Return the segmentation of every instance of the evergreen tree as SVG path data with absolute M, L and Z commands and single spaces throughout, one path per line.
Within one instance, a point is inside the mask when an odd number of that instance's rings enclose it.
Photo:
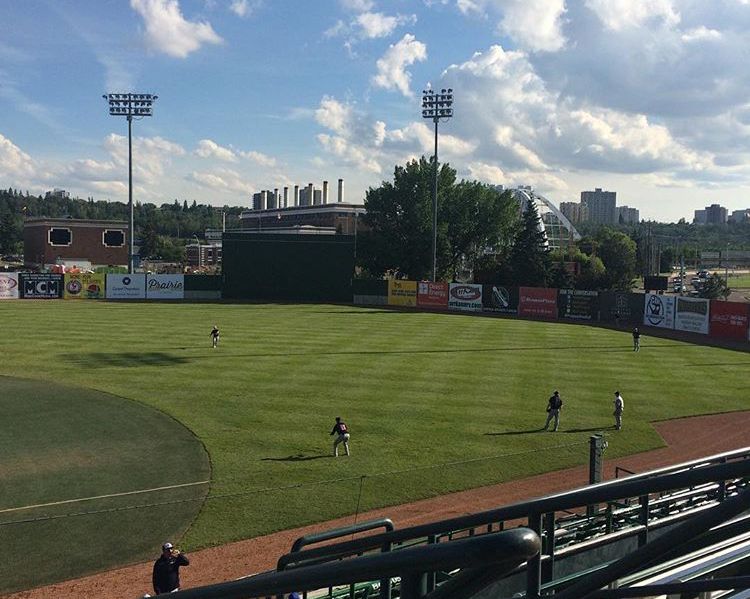
M 536 205 L 532 202 L 527 202 L 522 214 L 520 227 L 516 235 L 510 254 L 510 264 L 513 281 L 516 285 L 546 287 L 550 279 L 551 259 L 545 233 L 540 226 L 541 222 Z

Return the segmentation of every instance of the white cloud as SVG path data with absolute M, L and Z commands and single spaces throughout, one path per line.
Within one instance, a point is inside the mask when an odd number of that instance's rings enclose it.
M 483 8 L 481 3 L 475 0 L 457 0 L 456 4 L 459 11 L 463 14 L 468 14 L 472 13 L 483 14 Z
M 130 0 L 131 7 L 142 16 L 145 26 L 145 36 L 148 46 L 155 50 L 177 58 L 185 58 L 191 53 L 201 48 L 203 44 L 218 44 L 223 41 L 208 22 L 191 22 L 184 18 L 177 0 Z
M 36 166 L 31 157 L 12 142 L 11 140 L 0 134 L 0 177 L 6 181 L 27 181 L 35 175 L 36 171 Z
M 353 12 L 365 12 L 371 10 L 374 6 L 374 2 L 371 0 L 339 0 L 342 7 L 346 10 Z
M 319 108 L 315 112 L 315 119 L 321 125 L 339 134 L 345 134 L 351 128 L 352 112 L 352 107 L 344 104 L 331 97 L 325 96 L 321 101 Z
M 378 161 L 369 156 L 366 151 L 341 136 L 331 136 L 327 134 L 320 134 L 316 137 L 325 150 L 342 159 L 346 165 L 347 164 L 375 173 L 380 173 L 382 169 Z
M 398 27 L 407 24 L 416 22 L 416 15 L 409 16 L 405 15 L 389 16 L 382 13 L 365 12 L 360 14 L 356 18 L 356 22 L 362 33 L 362 37 L 369 39 L 387 37 Z
M 262 4 L 262 0 L 255 0 L 251 2 L 250 0 L 232 0 L 230 6 L 230 10 L 239 17 L 242 18 L 250 17 Z
M 255 192 L 255 188 L 251 183 L 247 182 L 241 174 L 231 169 L 217 169 L 211 172 L 205 172 L 193 171 L 185 178 L 201 186 L 215 191 L 224 192 L 231 192 L 243 195 L 249 195 Z
M 545 51 L 552 52 L 557 51 L 564 47 L 566 41 L 561 28 L 562 17 L 565 12 L 565 0 L 500 0 L 504 15 L 499 25 L 500 29 L 512 37 L 520 46 L 533 51 Z
M 609 29 L 616 30 L 632 27 L 639 27 L 649 20 L 653 20 L 661 22 L 668 26 L 673 26 L 680 22 L 680 14 L 675 8 L 673 0 L 586 0 L 586 6 L 595 13 L 604 25 Z
M 411 34 L 406 34 L 401 40 L 394 45 L 392 44 L 383 56 L 376 63 L 378 72 L 372 79 L 373 84 L 384 89 L 400 91 L 403 95 L 409 97 L 413 95 L 410 89 L 411 75 L 405 68 L 417 61 L 421 62 L 427 60 L 427 50 L 426 45 L 419 41 Z
M 686 31 L 681 35 L 681 40 L 685 42 L 689 42 L 709 40 L 719 40 L 722 36 L 721 32 L 714 29 L 709 29 L 704 26 L 701 26 L 696 28 Z
M 233 150 L 220 146 L 214 141 L 208 139 L 204 139 L 199 141 L 195 154 L 203 158 L 214 158 L 228 162 L 236 162 L 237 158 Z
M 257 151 L 249 151 L 247 152 L 240 152 L 241 156 L 263 167 L 272 168 L 277 167 L 277 160 L 272 157 Z
M 431 155 L 434 150 L 434 131 L 422 122 L 414 122 L 403 128 L 383 131 L 384 138 L 391 144 L 410 144 L 426 154 Z M 477 144 L 443 132 L 439 138 L 439 152 L 450 157 L 462 157 L 470 154 L 476 149 Z

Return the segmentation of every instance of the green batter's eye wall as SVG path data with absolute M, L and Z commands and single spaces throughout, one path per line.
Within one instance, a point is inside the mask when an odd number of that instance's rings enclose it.
M 223 298 L 230 299 L 299 301 L 324 302 L 352 302 L 351 280 L 354 272 L 354 236 L 342 235 L 282 234 L 246 232 L 226 232 L 223 237 Z

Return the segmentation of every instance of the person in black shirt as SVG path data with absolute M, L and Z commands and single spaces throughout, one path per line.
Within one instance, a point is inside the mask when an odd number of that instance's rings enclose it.
M 186 556 L 173 546 L 170 542 L 165 542 L 162 547 L 162 554 L 155 562 L 153 568 L 153 579 L 152 577 L 154 591 L 157 595 L 170 593 L 179 590 L 180 585 L 179 574 L 179 568 L 182 566 L 188 566 L 190 562 Z
M 220 334 L 218 327 L 214 324 L 212 331 L 211 330 L 210 335 L 212 338 L 212 347 L 215 348 L 218 346 Z
M 556 389 L 548 401 L 547 412 L 548 413 L 545 425 L 543 430 L 548 430 L 551 421 L 554 419 L 554 426 L 553 431 L 557 432 L 559 425 L 559 420 L 561 408 L 563 403 L 558 391 Z
M 338 435 L 333 444 L 333 453 L 334 457 L 338 457 L 338 445 L 343 442 L 346 455 L 349 456 L 350 454 L 349 446 L 348 442 L 350 438 L 347 425 L 342 421 L 340 417 L 336 417 L 336 421 L 330 435 Z
M 634 327 L 632 334 L 633 340 L 633 350 L 637 352 L 640 348 L 640 333 L 638 327 Z

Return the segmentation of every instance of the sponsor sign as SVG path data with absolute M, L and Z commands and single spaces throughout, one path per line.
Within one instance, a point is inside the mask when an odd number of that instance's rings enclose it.
M 564 289 L 559 291 L 558 306 L 560 318 L 579 320 L 591 320 L 596 319 L 598 310 L 598 291 L 578 290 Z
M 482 311 L 482 286 L 477 284 L 450 283 L 449 288 L 448 306 L 450 309 L 466 311 Z
M 649 326 L 670 329 L 674 329 L 674 317 L 675 297 L 671 296 L 654 294 L 645 294 L 644 299 L 644 313 L 643 324 Z
M 415 281 L 388 279 L 388 305 L 416 307 L 417 303 L 417 282 Z
M 519 316 L 534 318 L 557 319 L 558 315 L 557 301 L 558 289 L 519 287 L 519 307 L 518 312 Z
M 435 282 L 423 281 L 418 283 L 417 301 L 417 305 L 421 307 L 448 308 L 449 287 L 449 283 L 439 282 Z
M 106 274 L 106 299 L 145 299 L 146 295 L 146 276 L 143 274 Z
M 19 282 L 18 273 L 4 273 L 0 272 L 0 300 L 9 299 L 19 299 Z
M 58 299 L 62 297 L 63 287 L 63 276 L 60 274 L 36 273 L 20 273 L 20 290 L 22 299 Z
M 518 311 L 518 303 L 519 301 L 518 288 L 514 288 L 497 285 L 483 285 L 483 311 L 511 314 L 516 314 Z
M 104 274 L 98 273 L 66 273 L 64 276 L 64 282 L 63 299 L 103 299 L 105 296 L 105 279 Z
M 678 330 L 704 334 L 708 334 L 709 330 L 709 300 L 700 298 L 678 297 L 676 299 L 674 318 L 674 328 Z
M 712 300 L 710 306 L 710 312 L 709 316 L 711 336 L 744 340 L 748 338 L 749 324 L 750 318 L 749 305 L 744 303 Z
M 180 274 L 164 274 L 160 275 L 146 275 L 146 299 L 184 299 L 184 275 Z

